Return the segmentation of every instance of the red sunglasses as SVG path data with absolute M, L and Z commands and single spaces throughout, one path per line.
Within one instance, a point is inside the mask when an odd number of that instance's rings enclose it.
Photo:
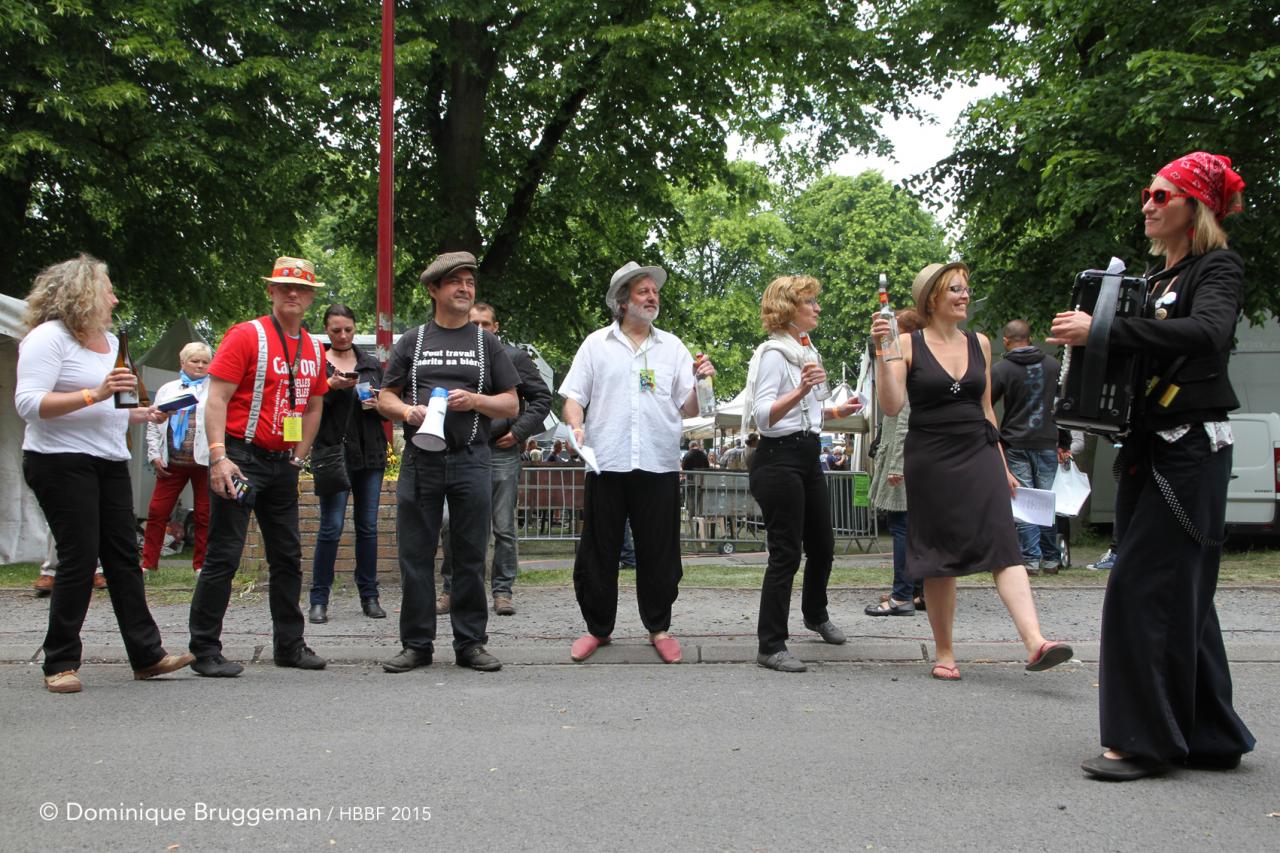
M 1190 194 L 1162 189 L 1153 190 L 1146 188 L 1141 191 L 1141 197 L 1142 205 L 1145 206 L 1149 201 L 1153 201 L 1157 207 L 1164 207 L 1174 198 L 1193 198 Z

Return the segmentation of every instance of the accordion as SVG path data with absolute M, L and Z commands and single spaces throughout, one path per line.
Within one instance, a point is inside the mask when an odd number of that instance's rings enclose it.
M 1086 345 L 1068 347 L 1063 357 L 1054 417 L 1059 427 L 1115 438 L 1125 435 L 1133 424 L 1145 395 L 1141 354 L 1110 352 L 1108 348 L 1112 323 L 1116 317 L 1141 317 L 1145 308 L 1148 288 L 1146 278 L 1088 270 L 1077 275 L 1071 301 L 1075 309 L 1091 314 L 1092 321 Z

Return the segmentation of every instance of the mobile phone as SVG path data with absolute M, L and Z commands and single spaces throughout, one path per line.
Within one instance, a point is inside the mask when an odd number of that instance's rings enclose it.
M 251 493 L 253 488 L 251 483 L 237 474 L 232 474 L 231 479 L 233 486 L 233 498 L 239 503 L 244 503 Z
M 335 374 L 343 378 L 358 379 L 358 373 L 341 371 L 335 371 Z

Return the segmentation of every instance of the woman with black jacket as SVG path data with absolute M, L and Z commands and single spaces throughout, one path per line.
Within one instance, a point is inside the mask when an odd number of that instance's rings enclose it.
M 326 310 L 323 323 L 330 342 L 326 349 L 326 367 L 329 391 L 325 395 L 323 416 L 313 447 L 313 452 L 345 442 L 350 489 L 319 496 L 320 526 L 314 554 L 309 620 L 313 624 L 325 623 L 338 546 L 343 530 L 348 496 L 355 496 L 355 579 L 365 617 L 383 619 L 387 613 L 380 607 L 377 577 L 377 519 L 385 467 L 387 442 L 383 418 L 377 412 L 377 393 L 382 385 L 383 371 L 377 359 L 354 344 L 355 320 L 352 309 L 337 303 Z
M 1119 545 L 1104 601 L 1100 663 L 1100 731 L 1106 752 L 1081 764 L 1086 772 L 1101 779 L 1124 781 L 1165 772 L 1176 765 L 1231 770 L 1254 745 L 1254 737 L 1233 709 L 1231 678 L 1214 604 L 1232 459 L 1232 435 L 1227 413 L 1239 406 L 1226 372 L 1244 292 L 1241 257 L 1228 250 L 1222 219 L 1240 209 L 1243 184 L 1228 158 L 1197 151 L 1167 164 L 1142 193 L 1145 233 L 1162 262 L 1147 274 L 1150 289 L 1144 317 L 1114 318 L 1108 348 L 1146 354 L 1148 390 L 1141 415 L 1120 451 L 1115 533 Z M 1073 310 L 1055 316 L 1050 342 L 1078 346 L 1086 342 L 1092 318 Z

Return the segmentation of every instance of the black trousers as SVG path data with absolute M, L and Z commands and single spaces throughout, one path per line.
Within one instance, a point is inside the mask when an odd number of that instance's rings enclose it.
M 679 472 L 655 473 L 637 470 L 627 472 L 586 473 L 584 504 L 584 527 L 574 566 L 575 593 L 589 633 L 602 639 L 611 635 L 616 625 L 619 565 L 625 525 L 629 518 L 635 544 L 637 600 L 641 621 L 649 633 L 668 631 L 682 573 L 679 537 Z
M 489 446 L 480 444 L 452 451 L 425 452 L 410 444 L 405 449 L 397 490 L 398 557 L 402 580 L 403 596 L 400 618 L 400 637 L 403 647 L 432 652 L 437 633 L 434 570 L 446 499 L 450 510 L 449 540 L 452 563 L 450 616 L 455 656 L 488 642 L 484 566 L 491 519 L 491 479 Z
M 287 655 L 303 644 L 304 622 L 299 602 L 302 582 L 298 506 L 298 469 L 283 456 L 228 438 L 226 451 L 253 489 L 242 503 L 212 493 L 206 559 L 194 592 L 189 617 L 190 651 L 199 658 L 220 653 L 223 621 L 229 603 L 233 578 L 239 567 L 251 512 L 257 517 L 269 570 L 269 603 L 273 627 L 273 646 L 275 655 Z
M 1230 672 L 1213 600 L 1219 571 L 1220 547 L 1198 544 L 1181 525 L 1152 477 L 1153 466 L 1168 482 L 1191 523 L 1206 537 L 1221 538 L 1224 527 L 1226 495 L 1232 464 L 1232 449 L 1228 446 L 1213 453 L 1202 425 L 1196 424 L 1173 445 L 1153 433 L 1131 434 L 1120 453 L 1121 476 L 1116 502 L 1117 561 L 1109 576 L 1103 611 L 1100 665 L 1100 731 L 1103 746 L 1159 761 L 1176 762 L 1188 757 L 1232 757 L 1252 750 L 1255 739 L 1233 709 Z
M 751 493 L 761 507 L 765 524 L 768 561 L 762 585 L 758 624 L 759 653 L 770 655 L 785 649 L 788 636 L 788 620 L 793 582 L 803 552 L 806 556 L 801 602 L 804 621 L 817 625 L 828 620 L 827 586 L 833 561 L 834 543 L 827 485 L 819 461 L 819 442 L 816 435 L 797 435 L 778 438 L 763 437 L 750 465 L 749 480 Z
M 126 461 L 108 461 L 88 454 L 68 453 L 47 454 L 25 451 L 23 459 L 24 478 L 36 496 L 55 539 L 59 564 L 50 601 L 48 629 L 43 647 L 43 669 L 46 675 L 80 668 L 82 656 L 81 628 L 91 600 L 96 562 L 101 561 L 110 599 L 131 666 L 136 670 L 153 665 L 165 656 L 160 634 L 147 606 L 136 537 L 131 484 Z

